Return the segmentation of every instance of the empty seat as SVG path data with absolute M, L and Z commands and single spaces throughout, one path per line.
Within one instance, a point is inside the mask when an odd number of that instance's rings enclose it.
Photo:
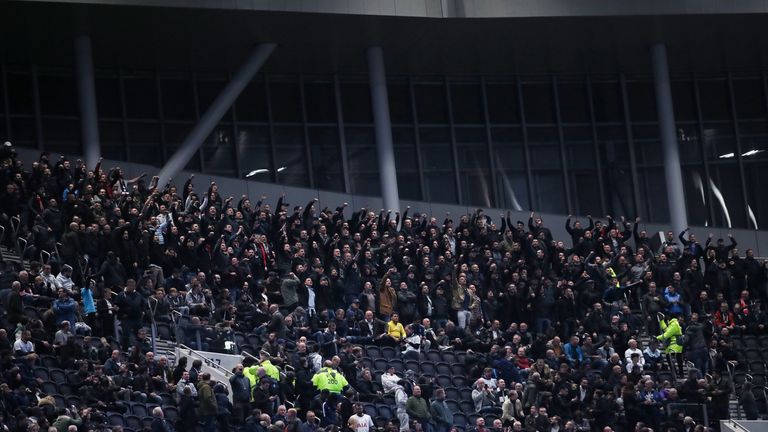
M 58 358 L 48 355 L 44 355 L 42 356 L 41 356 L 40 360 L 43 366 L 47 368 L 59 368 L 60 364 Z
M 396 358 L 397 354 L 396 350 L 392 347 L 382 347 L 381 350 L 381 356 L 384 358 L 388 359 L 392 359 Z
M 764 362 L 762 361 L 753 361 L 749 363 L 749 369 L 751 373 L 756 374 L 765 374 L 766 372 L 766 366 Z
M 365 403 L 363 407 L 363 409 L 364 413 L 369 415 L 371 418 L 375 418 L 378 414 L 377 413 L 377 409 L 375 405 L 370 403 Z
M 443 361 L 440 351 L 435 350 L 431 350 L 426 353 L 426 355 L 428 360 L 435 363 Z
M 48 395 L 57 394 L 59 393 L 58 385 L 55 383 L 51 381 L 44 381 L 40 386 L 41 391 L 46 394 Z
M 46 381 L 50 380 L 49 370 L 47 368 L 43 367 L 35 367 L 34 372 L 35 378 L 38 378 L 43 380 Z
M 382 357 L 380 348 L 379 347 L 371 345 L 367 345 L 369 346 L 365 346 L 365 348 L 366 356 L 371 358 L 374 359 L 380 358 Z
M 387 359 L 381 358 L 376 358 L 373 360 L 374 368 L 378 371 L 385 371 L 388 367 L 388 363 Z
M 142 430 L 143 428 L 142 419 L 139 417 L 134 415 L 130 415 L 125 417 L 125 425 L 130 428 L 134 430 Z
M 66 397 L 66 401 L 68 405 L 73 405 L 78 408 L 82 406 L 82 401 L 80 397 L 75 395 L 71 395 Z
M 455 374 L 452 378 L 453 385 L 458 388 L 466 387 L 468 384 L 466 376 L 456 375 Z
M 755 361 L 760 361 L 764 358 L 763 357 L 760 349 L 756 348 L 749 348 L 745 350 L 745 355 L 746 359 L 748 362 Z
M 472 399 L 472 390 L 469 388 L 464 387 L 466 388 L 463 388 L 459 389 L 460 396 L 459 400 L 462 401 L 471 401 Z
M 457 401 L 460 399 L 461 395 L 458 389 L 453 387 L 446 387 L 444 388 L 446 395 L 446 399 L 449 399 Z
M 56 368 L 53 368 L 49 369 L 49 375 L 52 381 L 56 382 L 58 384 L 62 384 L 67 383 L 67 377 L 65 372 L 61 369 Z
M 405 369 L 413 371 L 417 373 L 420 371 L 420 366 L 418 361 L 414 360 L 408 360 L 406 361 L 405 362 Z
M 377 404 L 376 407 L 378 414 L 378 416 L 386 418 L 393 418 L 394 416 L 391 406 L 384 404 Z
M 436 373 L 438 374 L 451 375 L 452 373 L 452 369 L 450 363 L 441 362 L 435 364 Z
M 56 406 L 60 408 L 65 408 L 67 405 L 66 400 L 64 396 L 60 394 L 56 394 L 52 395 L 56 403 Z
M 401 360 L 397 359 L 393 359 L 388 362 L 388 367 L 394 367 L 395 371 L 395 372 L 399 374 L 405 370 L 405 366 Z
M 455 363 L 451 365 L 451 375 L 458 376 L 466 376 L 467 372 L 466 367 L 463 363 L 459 364 L 460 363 Z
M 145 405 L 145 404 L 138 402 L 140 403 L 131 403 L 130 406 L 130 410 L 131 414 L 141 418 L 147 416 L 149 411 Z
M 441 354 L 441 361 L 446 363 L 451 364 L 456 362 L 456 356 L 454 352 L 450 351 L 443 351 L 439 354 Z
M 125 424 L 123 415 L 118 413 L 108 413 L 107 417 L 108 419 L 109 424 L 115 426 L 124 426 Z
M 157 336 L 161 339 L 171 341 L 175 339 L 172 331 L 170 326 L 166 323 L 156 323 L 157 332 Z M 244 338 L 243 336 L 243 340 L 245 340 Z
M 462 411 L 460 405 L 456 400 L 450 399 L 446 399 L 445 401 L 451 412 L 457 413 L 461 411 Z
M 466 415 L 459 413 L 454 413 L 453 420 L 454 425 L 464 428 L 468 425 L 468 419 Z
M 468 415 L 476 412 L 475 406 L 473 402 L 470 400 L 461 400 L 459 403 L 460 408 L 461 412 L 462 412 Z
M 165 405 L 167 406 L 163 406 L 163 408 L 164 414 L 166 419 L 172 423 L 175 423 L 178 418 L 178 410 L 175 406 Z
M 449 387 L 453 387 L 453 382 L 450 376 L 446 375 L 439 375 L 435 378 L 439 386 L 444 388 Z

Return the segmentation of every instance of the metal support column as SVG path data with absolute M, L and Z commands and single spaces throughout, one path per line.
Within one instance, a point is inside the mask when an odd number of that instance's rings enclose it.
M 90 36 L 82 34 L 75 37 L 75 54 L 78 96 L 83 153 L 85 164 L 88 169 L 94 169 L 101 155 L 98 121 L 97 104 L 91 42 Z
M 375 128 L 375 133 L 380 179 L 383 202 L 383 208 L 399 211 L 399 196 L 389 107 L 387 89 L 385 66 L 381 47 L 368 47 L 367 54 L 372 110 Z
M 254 47 L 245 63 L 241 66 L 207 110 L 182 143 L 180 147 L 170 158 L 160 172 L 158 184 L 162 185 L 166 183 L 186 166 L 211 132 L 257 72 L 270 56 L 276 45 L 272 43 L 263 43 Z
M 656 43 L 651 47 L 651 51 L 657 109 L 660 132 L 660 137 L 663 149 L 665 176 L 671 223 L 674 233 L 679 233 L 688 227 L 681 168 L 673 106 L 670 78 L 668 68 L 666 46 L 662 43 Z

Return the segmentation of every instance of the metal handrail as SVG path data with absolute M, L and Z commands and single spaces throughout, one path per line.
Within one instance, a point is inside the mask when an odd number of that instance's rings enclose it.
M 737 394 L 735 385 L 734 376 L 734 371 L 738 363 L 732 360 L 726 363 L 726 367 L 730 377 L 730 381 L 732 390 L 732 394 L 735 396 Z M 741 406 L 737 399 L 737 409 L 736 411 L 737 417 L 741 417 Z
M 14 234 L 14 235 L 18 234 L 19 228 L 20 230 L 21 220 L 19 216 L 12 216 L 11 219 L 11 227 L 13 228 Z
M 199 350 L 195 350 L 180 343 L 178 349 L 186 351 L 187 355 L 192 356 L 200 357 L 203 362 L 208 366 L 220 372 L 227 377 L 234 375 L 232 371 L 226 369 L 202 355 L 197 352 Z
M 17 248 L 17 252 L 19 256 L 19 261 L 21 266 L 23 267 L 24 263 L 24 255 L 26 252 L 28 246 L 28 242 L 26 239 L 22 238 L 17 238 L 16 244 Z M 23 242 L 23 246 L 22 248 L 22 244 Z
M 40 253 L 41 262 L 44 264 L 48 264 L 49 262 L 51 257 L 51 253 L 44 250 L 41 250 Z

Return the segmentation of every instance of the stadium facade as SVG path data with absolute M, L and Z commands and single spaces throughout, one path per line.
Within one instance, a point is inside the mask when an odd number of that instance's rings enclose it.
M 133 166 L 148 165 L 175 179 L 180 168 L 221 178 L 250 192 L 290 189 L 301 198 L 322 194 L 332 201 L 358 196 L 356 204 L 387 208 L 429 202 L 429 209 L 501 208 L 558 215 L 628 215 L 659 226 L 699 226 L 704 234 L 715 227 L 720 236 L 732 228 L 748 247 L 768 246 L 768 200 L 762 199 L 762 186 L 768 183 L 768 44 L 763 19 L 767 10 L 764 1 L 719 2 L 485 1 L 394 0 L 374 1 L 167 0 L 166 1 L 6 1 L 0 7 L 0 135 L 32 154 L 41 150 L 83 157 L 93 166 L 98 155 Z

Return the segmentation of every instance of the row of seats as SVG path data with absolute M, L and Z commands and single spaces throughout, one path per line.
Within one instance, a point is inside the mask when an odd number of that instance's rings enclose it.
M 446 402 L 454 413 L 453 424 L 463 430 L 470 426 L 475 425 L 477 419 L 482 417 L 475 412 L 474 406 L 471 402 L 462 401 L 461 403 L 451 400 L 447 400 Z M 364 412 L 370 416 L 374 421 L 377 427 L 384 427 L 396 414 L 392 406 L 385 404 L 380 404 L 364 403 Z M 492 425 L 494 420 L 499 418 L 493 415 L 482 416 L 488 426 Z

